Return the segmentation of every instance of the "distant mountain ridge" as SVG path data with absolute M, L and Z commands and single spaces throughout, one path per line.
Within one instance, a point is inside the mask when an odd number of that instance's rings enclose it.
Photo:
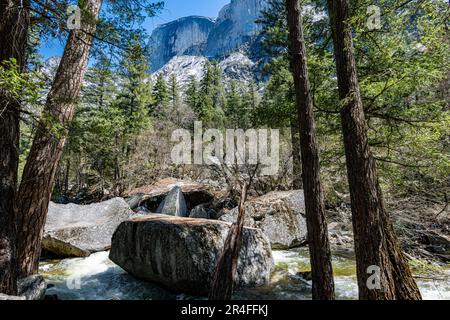
M 162 67 L 175 56 L 188 55 L 201 56 L 207 43 L 208 37 L 211 31 L 214 27 L 214 20 L 210 18 L 197 16 L 188 16 L 162 25 L 156 28 L 152 33 L 149 45 L 151 51 L 150 66 L 152 71 L 156 71 Z
M 177 82 L 181 88 L 185 89 L 194 76 L 198 81 L 204 77 L 204 66 L 208 59 L 202 56 L 195 56 L 181 55 L 173 58 L 155 73 L 153 74 L 152 79 L 156 80 L 157 75 L 161 73 L 166 81 L 169 82 L 171 76 L 175 75 Z M 242 53 L 238 51 L 231 54 L 219 62 L 218 66 L 222 72 L 223 79 L 225 80 L 225 84 L 232 80 L 237 80 L 242 83 L 249 83 L 255 79 L 255 63 Z
M 160 69 L 174 57 L 183 56 L 195 56 L 219 59 L 236 52 L 241 46 L 249 42 L 258 32 L 260 28 L 255 22 L 258 18 L 261 12 L 267 5 L 267 0 L 231 0 L 231 2 L 222 8 L 219 13 L 217 19 L 207 18 L 209 17 L 194 16 L 184 17 L 159 26 L 153 31 L 149 45 L 152 52 L 150 60 L 151 71 L 156 71 Z

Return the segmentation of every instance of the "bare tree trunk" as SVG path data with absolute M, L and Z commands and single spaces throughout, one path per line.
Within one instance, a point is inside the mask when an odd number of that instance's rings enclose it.
M 87 65 L 93 35 L 96 29 L 96 22 L 102 2 L 101 0 L 79 1 L 82 12 L 82 19 L 81 30 L 72 30 L 69 35 L 61 62 L 51 89 L 48 95 L 44 111 L 35 136 L 25 167 L 19 190 L 18 213 L 18 246 L 19 272 L 23 277 L 37 272 L 41 248 L 42 237 L 52 190 L 54 185 L 55 173 L 59 163 L 65 142 L 68 129 L 73 117 L 75 107 L 80 91 Z
M 67 159 L 66 164 L 64 180 L 64 192 L 67 197 L 69 189 L 69 184 L 70 166 L 71 164 L 70 159 Z
M 237 264 L 242 243 L 242 237 L 244 225 L 245 211 L 244 207 L 247 196 L 247 190 L 248 186 L 244 183 L 242 190 L 241 197 L 238 209 L 238 215 L 237 222 L 233 223 L 226 238 L 223 251 L 218 260 L 215 271 L 209 296 L 209 300 L 231 300 L 233 292 L 234 282 L 237 268 Z
M 293 167 L 293 181 L 292 186 L 294 190 L 298 190 L 303 188 L 302 179 L 301 151 L 300 150 L 300 136 L 298 119 L 296 114 L 294 119 L 291 120 L 291 141 L 292 145 Z
M 295 83 L 297 108 L 300 127 L 300 144 L 302 164 L 302 172 L 304 193 L 310 257 L 312 271 L 313 299 L 328 300 L 334 300 L 334 286 L 331 253 L 325 216 L 324 198 L 320 176 L 319 149 L 316 133 L 312 100 L 310 92 L 306 55 L 302 24 L 301 8 L 299 0 L 286 0 L 289 36 L 291 67 Z
M 412 275 L 397 239 L 389 215 L 386 211 L 377 175 L 375 162 L 369 146 L 367 129 L 357 76 L 351 30 L 348 23 L 350 17 L 348 0 L 328 0 L 328 6 L 333 34 L 335 56 L 340 98 L 345 102 L 341 114 L 349 185 L 351 197 L 351 202 L 357 264 L 357 273 L 360 299 L 382 300 L 401 299 L 421 299 L 421 295 Z M 380 285 L 377 289 L 377 280 L 371 277 L 371 268 L 379 269 Z
M 21 102 L 4 88 L 0 88 L 0 292 L 10 295 L 17 295 L 17 271 L 15 266 L 16 258 L 16 235 L 15 220 L 16 212 L 15 201 L 17 189 L 17 176 L 19 160 L 19 142 L 20 132 L 19 121 L 21 106 Z M 0 0 L 0 65 L 4 66 L 4 62 L 10 59 L 16 59 L 18 72 L 24 72 L 29 19 L 29 1 Z

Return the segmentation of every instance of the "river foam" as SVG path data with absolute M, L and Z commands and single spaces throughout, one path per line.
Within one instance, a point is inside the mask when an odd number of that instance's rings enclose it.
M 113 299 L 128 300 L 153 300 L 176 299 L 200 299 L 188 295 L 171 293 L 157 285 L 144 282 L 132 277 L 108 259 L 108 252 L 98 252 L 86 258 L 75 258 L 56 261 L 43 261 L 40 265 L 40 271 L 51 286 L 46 294 L 56 294 L 61 300 L 109 300 Z M 298 272 L 309 271 L 309 260 L 307 250 L 303 249 L 293 249 L 295 250 L 274 251 L 273 254 L 276 266 L 271 284 L 267 287 L 243 290 L 237 292 L 235 297 L 241 299 L 294 299 L 298 300 L 311 299 L 310 288 L 311 283 L 299 276 Z M 333 261 L 337 299 L 357 299 L 357 287 L 354 260 L 337 256 Z M 450 270 L 445 270 L 434 275 L 421 276 L 417 281 L 424 299 L 433 300 L 450 300 Z

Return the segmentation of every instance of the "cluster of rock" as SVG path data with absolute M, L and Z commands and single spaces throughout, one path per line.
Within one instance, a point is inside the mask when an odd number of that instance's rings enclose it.
M 237 220 L 237 207 L 229 210 L 221 204 L 217 204 L 213 196 L 203 184 L 167 178 L 159 181 L 153 185 L 140 188 L 130 191 L 131 195 L 127 200 L 130 205 L 137 213 L 146 214 L 152 212 L 192 218 L 215 219 L 232 223 Z M 305 215 L 304 196 L 301 190 L 271 192 L 265 195 L 251 199 L 246 204 L 246 215 L 245 226 L 261 229 L 265 235 L 269 238 L 272 248 L 279 249 L 286 249 L 295 247 L 305 243 L 307 233 Z
M 245 204 L 246 213 L 245 224 L 247 226 L 261 229 L 268 237 L 273 249 L 285 249 L 295 247 L 305 243 L 307 234 L 305 215 L 304 196 L 302 190 L 271 192 L 258 198 L 252 199 Z M 236 221 L 239 209 L 235 208 L 220 217 L 220 220 L 225 221 L 232 222 Z
M 154 184 L 134 189 L 129 192 L 130 196 L 126 200 L 132 210 L 138 211 L 158 213 L 157 211 L 171 191 L 176 195 L 178 188 L 181 193 L 183 198 L 179 197 L 179 201 L 184 200 L 186 208 L 189 211 L 198 205 L 211 202 L 215 197 L 208 191 L 207 187 L 202 184 L 190 181 L 183 180 L 179 180 L 172 178 L 167 178 L 165 179 L 159 180 Z
M 78 256 L 87 256 L 94 252 L 110 250 L 110 259 L 135 277 L 154 282 L 178 292 L 203 295 L 208 292 L 218 258 L 222 251 L 230 228 L 237 216 L 237 207 L 230 210 L 220 201 L 202 184 L 168 178 L 159 181 L 152 185 L 132 190 L 128 199 L 116 198 L 103 202 L 84 206 L 72 204 L 62 205 L 51 203 L 43 241 L 43 250 L 63 257 Z M 289 248 L 303 243 L 306 238 L 303 191 L 272 192 L 261 197 L 250 199 L 246 205 L 246 218 L 236 280 L 236 287 L 264 285 L 268 283 L 273 266 L 272 248 Z

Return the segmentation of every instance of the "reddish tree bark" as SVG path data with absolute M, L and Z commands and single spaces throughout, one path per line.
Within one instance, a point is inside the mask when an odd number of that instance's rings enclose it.
M 385 208 L 376 170 L 376 165 L 368 143 L 368 134 L 360 92 L 353 47 L 351 28 L 348 24 L 350 16 L 348 0 L 328 0 L 328 7 L 333 35 L 334 51 L 336 63 L 339 93 L 344 105 L 341 111 L 341 117 L 351 201 L 359 293 L 360 299 L 382 300 L 403 299 L 421 299 L 421 296 L 399 244 L 389 215 Z M 380 273 L 379 279 L 381 285 L 379 289 L 368 286 L 370 266 L 378 266 Z
M 55 175 L 63 150 L 68 129 L 73 117 L 76 104 L 87 67 L 89 54 L 96 28 L 96 23 L 102 2 L 101 0 L 88 0 L 79 2 L 82 14 L 81 30 L 74 29 L 70 32 L 60 64 L 46 102 L 45 108 L 41 117 L 25 167 L 19 189 L 18 214 L 17 224 L 18 230 L 18 248 L 19 272 L 23 277 L 37 272 L 41 249 L 42 237 L 52 190 L 54 185 Z
M 291 68 L 294 79 L 300 131 L 300 143 L 303 184 L 305 203 L 308 238 L 312 275 L 313 292 L 313 299 L 328 300 L 334 300 L 334 286 L 330 244 L 329 244 L 327 224 L 325 218 L 325 210 L 323 192 L 320 176 L 319 149 L 316 132 L 312 100 L 311 96 L 302 23 L 301 8 L 299 0 L 286 0 L 289 35 L 289 40 Z
M 298 119 L 296 114 L 296 118 L 291 120 L 291 141 L 292 145 L 293 167 L 293 181 L 292 186 L 294 190 L 298 190 L 303 188 L 302 177 L 301 151 L 300 150 L 300 132 Z
M 19 98 L 14 96 L 4 88 L 0 88 L 0 292 L 11 295 L 17 295 L 17 271 L 15 267 L 16 249 L 16 232 L 15 223 L 16 209 L 14 203 L 16 197 L 18 165 L 19 161 L 19 121 L 21 105 Z M 0 65 L 5 66 L 4 62 L 11 59 L 16 59 L 18 71 L 22 73 L 25 66 L 26 49 L 29 20 L 29 1 L 5 0 L 0 0 Z

